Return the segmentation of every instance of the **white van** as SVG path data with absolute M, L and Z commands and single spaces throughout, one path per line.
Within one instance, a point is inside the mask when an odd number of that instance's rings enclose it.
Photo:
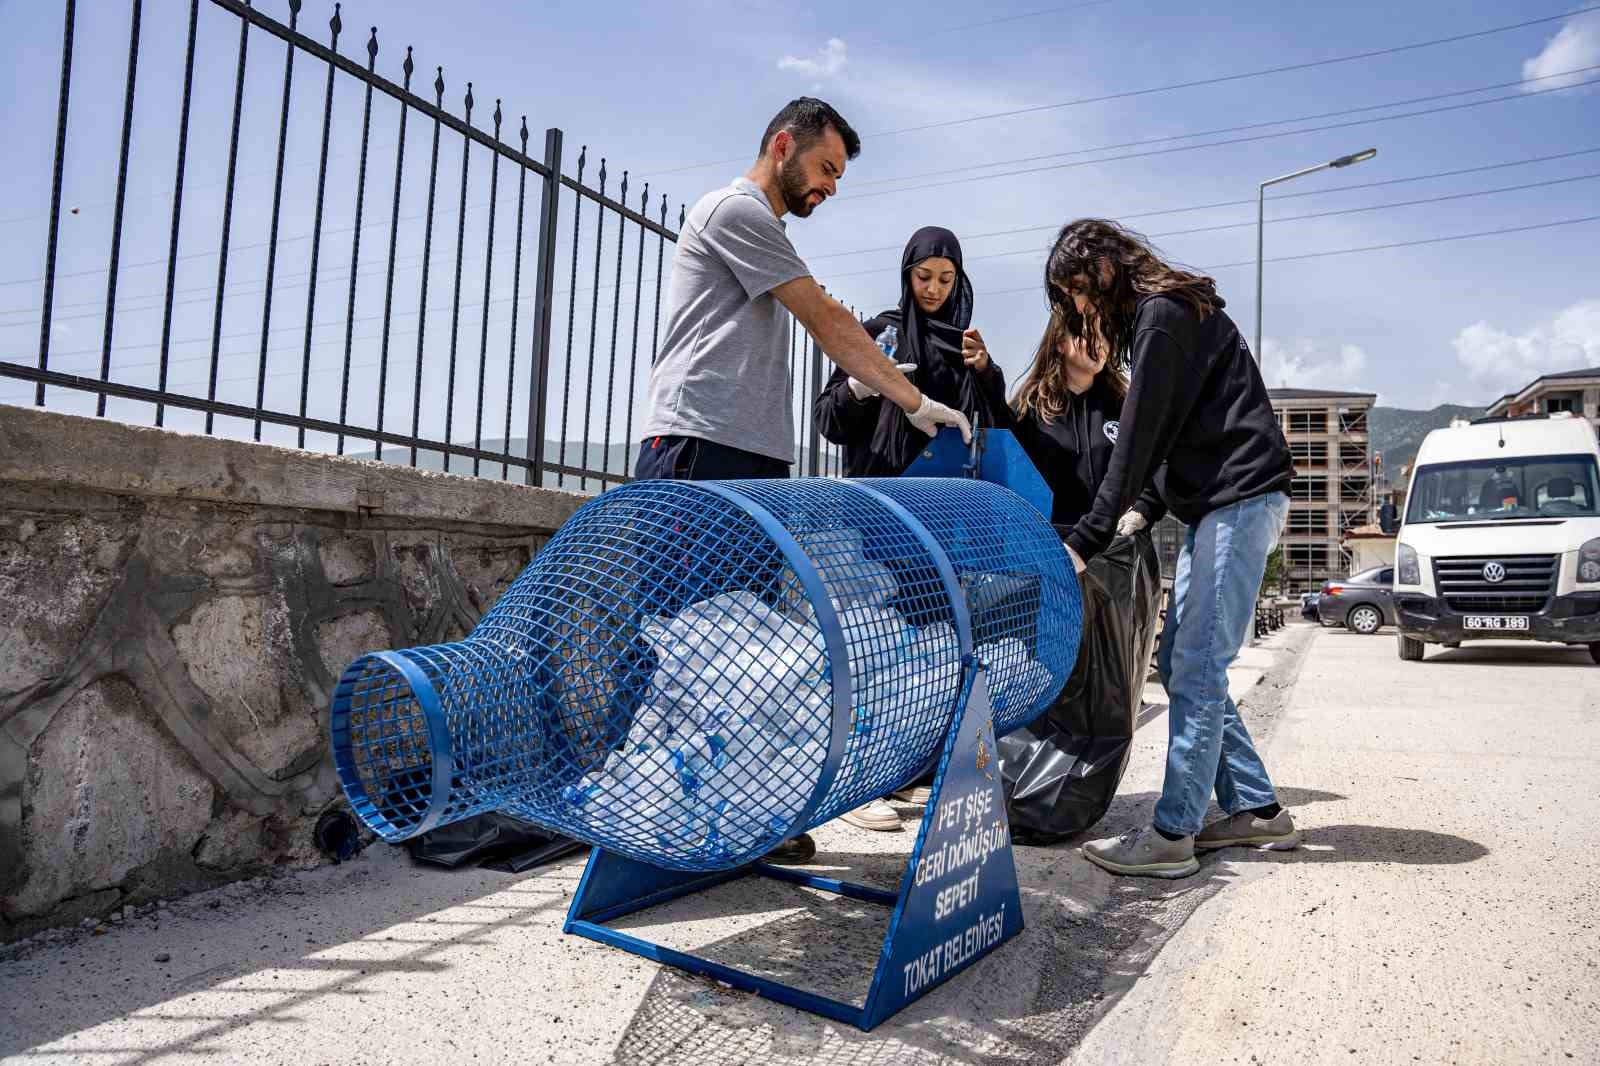
M 1593 660 L 1600 664 L 1600 453 L 1595 432 L 1586 420 L 1563 413 L 1543 417 L 1484 420 L 1429 432 L 1415 462 L 1397 547 L 1394 591 L 1400 659 L 1421 660 L 1428 642 L 1453 647 L 1472 639 L 1525 639 L 1587 645 Z

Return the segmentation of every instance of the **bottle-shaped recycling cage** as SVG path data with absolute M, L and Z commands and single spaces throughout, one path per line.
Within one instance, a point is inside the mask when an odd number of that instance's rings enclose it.
M 995 733 L 1000 736 L 1033 720 L 1059 691 L 1075 663 L 1082 621 L 1080 592 L 1068 556 L 1040 507 L 1002 485 L 967 477 L 906 477 L 898 479 L 693 482 L 639 481 L 599 495 L 572 515 L 464 641 L 363 655 L 343 673 L 331 703 L 331 728 L 336 769 L 353 810 L 379 837 L 393 843 L 484 811 L 502 810 L 620 856 L 673 871 L 719 871 L 752 863 L 781 841 L 914 781 L 936 761 L 960 704 L 964 663 L 973 656 L 985 666 Z

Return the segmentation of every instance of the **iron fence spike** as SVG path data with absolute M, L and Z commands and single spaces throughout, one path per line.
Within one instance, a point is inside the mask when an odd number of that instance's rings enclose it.
M 288 6 L 291 12 L 291 17 L 298 16 L 303 4 L 303 0 L 288 0 Z
M 411 77 L 414 71 L 414 65 L 412 53 L 412 46 L 408 45 L 406 49 L 406 57 L 403 63 L 402 67 L 405 78 L 404 87 L 409 91 Z
M 442 75 L 442 66 L 438 66 L 434 87 L 436 91 L 436 106 L 442 106 L 442 96 L 445 88 L 445 84 Z
M 464 99 L 464 103 L 466 112 L 466 118 L 469 123 L 472 109 L 474 104 L 473 89 L 473 84 L 470 80 L 467 84 L 467 88 Z
M 369 56 L 369 62 L 374 62 L 379 50 L 379 46 L 376 38 L 377 26 L 371 26 L 371 32 L 367 46 L 367 52 Z
M 501 100 L 497 97 L 495 110 L 493 114 L 493 118 L 495 130 L 495 134 L 497 141 L 499 138 L 501 125 L 503 118 L 501 106 Z
M 524 114 L 521 118 L 520 138 L 523 154 L 526 155 L 529 136 L 529 132 L 526 121 L 526 117 Z
M 342 30 L 342 21 L 340 13 L 342 4 L 336 2 L 334 14 L 330 20 L 329 25 L 332 32 L 334 44 L 336 45 L 338 37 Z

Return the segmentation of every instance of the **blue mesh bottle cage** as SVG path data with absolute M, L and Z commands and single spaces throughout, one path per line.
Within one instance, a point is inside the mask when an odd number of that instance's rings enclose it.
M 992 926 L 961 967 L 1022 929 L 994 758 L 994 739 L 1031 721 L 1047 706 L 1073 669 L 1081 628 L 1081 596 L 1068 558 L 1049 524 L 1049 491 L 1008 432 L 990 430 L 967 448 L 953 431 L 937 437 L 902 479 L 634 483 L 596 497 L 569 520 L 462 642 L 364 655 L 343 672 L 331 704 L 335 766 L 353 810 L 376 834 L 393 843 L 490 809 L 510 812 L 595 847 L 566 929 L 868 1028 L 962 967 L 908 970 L 896 993 L 887 975 L 894 959 L 935 936 L 934 878 L 911 884 L 923 855 L 972 845 L 945 825 L 928 839 L 940 795 L 957 787 L 1000 820 L 988 832 L 978 901 Z M 614 931 L 604 922 L 751 872 L 896 907 L 885 952 L 863 1007 L 827 999 Z M 758 861 L 779 842 L 912 781 L 937 766 L 933 799 L 900 893 L 820 878 Z

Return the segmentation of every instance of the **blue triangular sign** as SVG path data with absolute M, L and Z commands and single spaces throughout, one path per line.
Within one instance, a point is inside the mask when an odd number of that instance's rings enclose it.
M 1020 896 L 1011 847 L 988 690 L 982 665 L 968 669 L 966 700 L 947 741 L 874 979 L 863 1012 L 864 1028 L 870 1028 L 973 963 L 1023 929 Z

